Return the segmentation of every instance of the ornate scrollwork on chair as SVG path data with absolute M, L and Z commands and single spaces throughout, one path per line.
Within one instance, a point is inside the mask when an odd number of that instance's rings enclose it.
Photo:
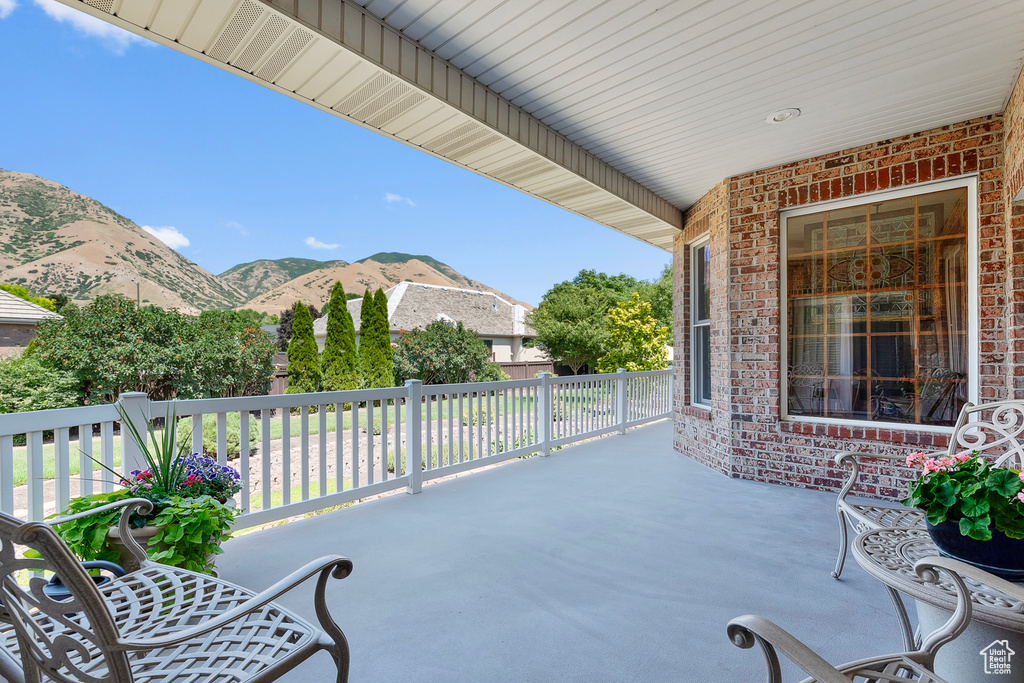
M 51 527 L 52 523 L 22 521 L 0 512 L 0 595 L 2 602 L 0 636 L 7 652 L 21 658 L 25 683 L 37 683 L 43 678 L 64 683 L 170 683 L 184 679 L 196 682 L 236 683 L 273 681 L 316 652 L 326 650 L 336 663 L 338 683 L 347 680 L 349 653 L 346 638 L 327 610 L 325 591 L 329 579 L 346 577 L 353 569 L 350 559 L 332 555 L 313 561 L 259 594 L 219 579 L 148 561 L 142 548 L 132 542 L 126 526 L 132 509 L 149 507 L 149 502 L 137 499 L 98 508 L 83 515 L 116 506 L 125 506 L 120 525 L 137 567 L 99 588 Z M 302 582 L 316 575 L 315 607 L 320 629 L 272 602 Z M 53 600 L 44 590 L 47 581 L 36 574 L 30 576 L 27 590 L 17 580 L 25 571 L 57 573 L 72 596 L 65 600 Z M 39 553 L 39 558 L 26 557 L 18 551 L 26 547 Z
M 854 681 L 868 681 L 872 683 L 952 683 L 934 673 L 935 657 L 939 650 L 962 634 L 969 624 L 972 614 L 971 595 L 960 574 L 987 582 L 991 579 L 1000 580 L 978 569 L 947 558 L 932 557 L 923 559 L 915 565 L 915 570 L 922 579 L 934 583 L 940 579 L 940 569 L 955 586 L 957 594 L 957 606 L 951 617 L 940 627 L 926 637 L 918 648 L 908 651 L 858 660 L 834 667 L 785 630 L 768 620 L 752 615 L 739 617 L 729 622 L 728 635 L 736 646 L 747 649 L 759 644 L 766 657 L 768 668 L 768 683 L 782 683 L 781 670 L 776 650 L 780 650 L 792 661 L 811 676 L 801 683 L 850 683 Z M 1002 581 L 1020 596 L 1024 599 L 1024 588 Z
M 976 450 L 998 466 L 1019 469 L 1024 465 L 1024 401 L 1005 401 L 978 405 L 967 402 L 962 408 L 945 451 L 931 454 L 937 456 L 949 455 Z M 846 499 L 858 480 L 862 461 L 868 459 L 900 463 L 906 459 L 904 455 L 843 452 L 836 456 L 835 461 L 839 467 L 850 466 L 850 474 L 839 493 L 836 506 L 840 529 L 840 550 L 832 577 L 839 579 L 844 566 L 848 541 L 848 525 L 859 531 L 872 529 L 924 527 L 924 513 L 918 510 L 883 504 L 856 504 Z

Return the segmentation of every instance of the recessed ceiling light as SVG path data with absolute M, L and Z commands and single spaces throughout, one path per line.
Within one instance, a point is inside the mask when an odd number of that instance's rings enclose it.
M 801 115 L 801 110 L 798 108 L 786 108 L 775 112 L 766 118 L 766 122 L 770 124 L 782 123 L 788 121 Z

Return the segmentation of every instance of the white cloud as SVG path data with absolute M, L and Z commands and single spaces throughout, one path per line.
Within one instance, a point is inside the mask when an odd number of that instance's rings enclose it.
M 17 6 L 16 0 L 0 0 L 0 19 L 4 19 L 12 13 Z
M 326 249 L 330 250 L 338 248 L 341 245 L 337 244 L 329 244 L 322 242 L 311 236 L 305 239 L 304 241 L 306 245 L 314 249 Z
M 173 249 L 177 250 L 190 245 L 190 240 L 174 227 L 169 226 L 165 227 L 159 227 L 141 226 L 145 231 L 154 236 L 162 242 Z
M 60 3 L 55 0 L 34 0 L 35 4 L 41 8 L 46 14 L 56 21 L 69 23 L 76 31 L 87 36 L 98 38 L 110 49 L 117 54 L 123 54 L 129 45 L 135 43 L 145 43 L 144 39 L 121 28 L 76 9 Z M 14 0 L 0 0 L 0 13 L 3 12 L 2 4 Z
M 384 196 L 385 201 L 390 204 L 397 202 L 402 203 L 406 203 L 411 206 L 415 207 L 417 205 L 410 199 L 397 194 L 388 192 Z

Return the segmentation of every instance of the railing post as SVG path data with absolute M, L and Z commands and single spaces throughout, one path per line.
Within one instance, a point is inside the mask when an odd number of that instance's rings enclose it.
M 422 441 L 422 381 L 410 379 L 406 381 L 405 385 L 407 389 L 405 423 L 406 434 L 405 445 L 405 459 L 408 481 L 406 492 L 412 494 L 420 493 L 422 486 L 422 457 L 421 453 Z
M 627 388 L 626 370 L 618 367 L 616 375 L 616 417 L 619 434 L 625 434 L 628 417 L 627 410 L 628 405 L 626 396 Z
M 118 401 L 123 415 L 132 422 L 141 437 L 146 440 L 151 417 L 150 402 L 146 393 L 142 392 L 127 392 L 119 395 Z M 121 462 L 121 471 L 124 475 L 134 470 L 143 470 L 147 468 L 146 460 L 143 454 L 142 445 L 135 440 L 130 431 L 122 423 L 121 432 L 122 445 Z
M 542 372 L 538 374 L 541 381 L 540 389 L 538 393 L 538 403 L 539 429 L 538 440 L 540 448 L 540 455 L 545 456 L 550 455 L 550 448 L 552 420 L 552 407 L 550 377 L 550 373 L 546 372 Z

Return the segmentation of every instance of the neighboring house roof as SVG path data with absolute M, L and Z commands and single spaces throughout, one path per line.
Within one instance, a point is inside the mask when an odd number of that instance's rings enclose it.
M 534 336 L 535 332 L 525 324 L 526 307 L 520 304 L 514 304 L 495 294 L 490 292 L 408 282 L 402 282 L 385 292 L 388 302 L 389 329 L 394 332 L 423 328 L 435 320 L 444 319 L 455 322 L 462 322 L 465 327 L 484 337 Z M 360 327 L 361 299 L 348 300 L 348 307 L 358 333 Z M 327 317 L 322 317 L 314 322 L 314 334 L 326 335 Z
M 62 317 L 42 307 L 0 289 L 0 323 L 15 324 L 34 324 L 46 318 L 57 318 Z

